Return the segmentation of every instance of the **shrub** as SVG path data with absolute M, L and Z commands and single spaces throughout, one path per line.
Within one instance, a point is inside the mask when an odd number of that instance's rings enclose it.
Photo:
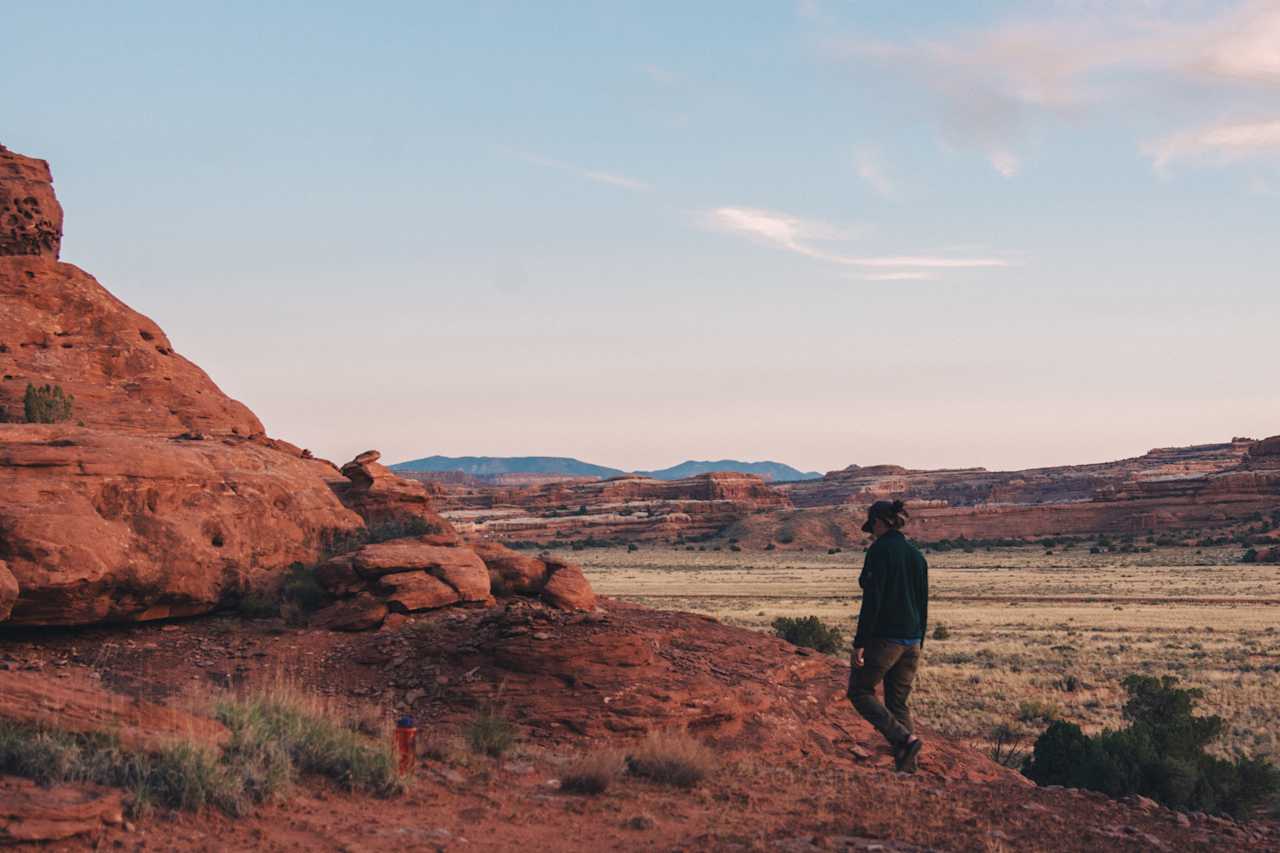
M 932 633 L 932 639 L 937 640 L 944 641 L 950 638 L 951 634 L 948 628 L 944 625 L 938 624 Z
M 242 773 L 246 789 L 259 801 L 286 784 L 293 771 L 327 777 L 348 790 L 388 797 L 403 791 L 403 783 L 398 776 L 396 758 L 387 742 L 373 742 L 351 730 L 339 716 L 295 690 L 284 687 L 219 704 L 216 715 L 233 733 L 223 758 Z
M 1257 563 L 1259 559 L 1259 552 L 1254 548 L 1250 548 L 1242 554 L 1241 562 L 1243 563 L 1250 564 Z
M 811 648 L 823 653 L 832 654 L 838 652 L 842 646 L 843 637 L 839 629 L 825 624 L 815 615 L 805 617 L 778 617 L 772 624 L 775 634 L 793 645 Z
M 776 545 L 772 542 L 771 542 L 766 545 L 765 550 L 768 551 L 772 551 L 776 549 Z
M 627 771 L 631 774 L 661 784 L 690 789 L 707 777 L 715 767 L 715 758 L 711 750 L 699 741 L 684 732 L 653 732 L 626 756 Z
M 989 757 L 997 763 L 1009 768 L 1017 768 L 1023 765 L 1026 758 L 1026 751 L 1023 745 L 1024 739 L 1017 731 L 1007 724 L 1001 724 L 994 727 L 990 734 L 990 745 L 988 751 Z
M 313 570 L 300 562 L 295 562 L 290 566 L 285 575 L 281 590 L 281 597 L 284 602 L 294 604 L 307 613 L 314 612 L 332 602 L 332 597 L 317 579 Z
M 1064 692 L 1073 693 L 1081 689 L 1083 685 L 1079 678 L 1072 674 L 1057 680 L 1053 685 L 1058 689 Z
M 780 544 L 790 544 L 794 541 L 795 537 L 793 532 L 789 530 L 782 530 L 776 537 L 776 541 Z
M 635 543 L 629 543 L 627 547 L 628 552 L 635 552 L 639 550 L 639 546 Z
M 1020 721 L 1027 723 L 1038 721 L 1051 723 L 1062 718 L 1062 710 L 1056 702 L 1037 700 L 1033 699 L 1020 702 L 1018 716 Z
M 625 756 L 614 750 L 607 750 L 581 756 L 562 773 L 560 790 L 570 793 L 597 795 L 604 792 L 614 780 L 618 778 L 626 767 Z
M 1129 697 L 1122 710 L 1129 726 L 1090 737 L 1074 724 L 1056 720 L 1036 741 L 1031 758 L 1024 764 L 1023 773 L 1039 784 L 1088 788 L 1116 797 L 1139 793 L 1173 808 L 1224 813 L 1239 817 L 1247 816 L 1280 793 L 1280 770 L 1260 759 L 1243 758 L 1232 762 L 1206 754 L 1203 748 L 1221 733 L 1223 722 L 1219 716 L 1194 716 L 1194 702 L 1202 696 L 1201 690 L 1178 688 L 1176 678 L 1131 675 L 1122 682 Z
M 494 757 L 500 756 L 514 744 L 515 738 L 514 728 L 508 720 L 494 709 L 489 708 L 477 715 L 468 725 L 465 732 L 466 739 L 473 752 Z
M 241 597 L 238 607 L 239 614 L 245 618 L 252 619 L 270 618 L 280 614 L 280 605 L 277 600 L 269 596 L 256 592 L 249 592 Z
M 444 528 L 439 525 L 417 517 L 410 517 L 402 519 L 391 519 L 368 525 L 363 537 L 364 542 L 360 542 L 348 550 L 352 550 L 365 542 L 370 543 L 378 543 L 399 538 L 439 534 L 444 532 Z
M 24 394 L 24 418 L 27 423 L 49 424 L 64 422 L 71 419 L 74 403 L 74 396 L 65 395 L 61 385 L 45 385 L 39 388 L 29 383 Z

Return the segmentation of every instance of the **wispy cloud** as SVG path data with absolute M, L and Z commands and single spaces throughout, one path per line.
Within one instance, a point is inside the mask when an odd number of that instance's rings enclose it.
M 1225 123 L 1177 133 L 1148 146 L 1146 150 L 1156 168 L 1163 171 L 1172 163 L 1177 160 L 1207 157 L 1220 160 L 1229 160 L 1266 151 L 1280 151 L 1280 119 L 1250 123 Z
M 878 152 L 870 148 L 860 148 L 855 153 L 855 168 L 857 175 L 879 195 L 888 200 L 895 201 L 899 199 L 898 189 L 894 181 L 890 178 Z
M 713 209 L 703 214 L 705 223 L 716 230 L 743 235 L 760 242 L 820 261 L 877 271 L 877 275 L 924 278 L 923 270 L 961 269 L 1007 267 L 1010 262 L 1000 257 L 960 257 L 925 255 L 901 255 L 869 256 L 848 254 L 820 244 L 849 240 L 856 233 L 856 229 L 844 228 L 828 223 L 763 209 L 725 206 Z
M 867 281 L 906 281 L 929 280 L 937 278 L 937 274 L 932 272 L 922 271 L 895 271 L 897 272 L 863 274 L 857 277 Z
M 1212 91 L 1214 107 L 1247 104 L 1261 92 L 1280 91 L 1280 6 L 1273 0 L 1258 0 L 1221 7 L 1197 3 L 1070 3 L 1044 4 L 1040 15 L 1025 12 L 982 29 L 958 31 L 948 37 L 881 43 L 859 37 L 826 41 L 825 51 L 843 61 L 879 63 L 912 75 L 940 99 L 943 136 L 950 144 L 978 149 L 997 172 L 1009 178 L 1020 171 L 1019 148 L 1025 144 L 1030 127 L 1045 116 L 1077 118 L 1124 98 L 1149 102 L 1182 97 L 1188 92 Z
M 594 182 L 639 192 L 649 191 L 653 187 L 645 182 L 619 173 L 583 167 L 557 160 L 521 151 L 511 152 L 520 159 L 537 165 L 562 171 Z

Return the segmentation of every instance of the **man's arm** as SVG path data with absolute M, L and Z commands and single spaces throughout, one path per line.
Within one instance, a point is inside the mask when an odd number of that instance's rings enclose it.
M 874 551 L 868 551 L 859 583 L 863 591 L 856 633 L 853 644 L 854 649 L 862 649 L 874 634 L 881 606 L 884 572 Z
M 927 635 L 928 613 L 929 584 L 928 579 L 928 566 L 927 561 L 921 554 L 921 558 L 923 581 L 923 586 L 921 598 L 921 647 L 922 649 Z

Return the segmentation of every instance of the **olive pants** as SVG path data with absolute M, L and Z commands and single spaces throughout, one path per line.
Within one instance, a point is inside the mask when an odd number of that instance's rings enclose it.
M 856 710 L 867 720 L 894 746 L 904 743 L 911 735 L 913 728 L 908 702 L 921 657 L 921 645 L 906 645 L 873 638 L 864 649 L 864 666 L 851 669 L 848 696 Z M 876 697 L 876 687 L 883 682 L 885 699 L 883 703 Z

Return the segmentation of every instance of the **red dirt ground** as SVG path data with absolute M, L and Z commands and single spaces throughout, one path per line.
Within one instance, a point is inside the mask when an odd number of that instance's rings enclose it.
M 43 849 L 206 850 L 978 850 L 1280 850 L 1280 825 L 1236 822 L 1205 816 L 1182 817 L 1158 806 L 1112 801 L 1090 792 L 1038 788 L 972 750 L 923 730 L 927 744 L 917 776 L 898 775 L 880 738 L 852 712 L 842 694 L 848 669 L 839 661 L 701 617 L 606 601 L 596 614 L 565 614 L 528 601 L 497 608 L 442 611 L 398 618 L 374 634 L 339 634 L 225 616 L 176 623 L 0 633 L 0 668 L 39 671 L 51 678 L 90 677 L 117 691 L 189 708 L 221 691 L 287 680 L 385 720 L 410 709 L 417 716 L 426 752 L 407 795 L 387 800 L 353 796 L 317 780 L 308 780 L 286 799 L 239 820 L 216 814 L 157 813 L 129 829 L 118 827 Z M 627 743 L 648 730 L 686 728 L 714 747 L 719 765 L 708 780 L 689 792 L 624 777 L 598 797 L 560 793 L 557 776 L 578 755 Z M 472 755 L 456 743 L 467 721 L 485 707 L 499 708 L 518 726 L 519 743 L 500 760 Z

